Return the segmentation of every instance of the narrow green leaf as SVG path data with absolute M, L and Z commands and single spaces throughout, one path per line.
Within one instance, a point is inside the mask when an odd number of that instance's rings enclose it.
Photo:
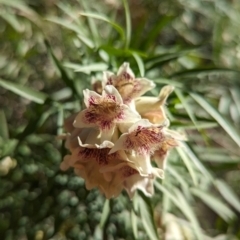
M 219 17 L 215 19 L 212 34 L 212 40 L 213 52 L 214 62 L 217 63 L 219 62 L 220 56 L 222 49 L 220 49 L 224 46 L 223 43 L 223 39 L 222 35 L 223 31 L 222 32 L 223 27 L 223 25 L 225 29 L 227 22 L 227 18 L 222 16 L 220 17 L 219 15 Z
M 240 212 L 240 200 L 239 198 L 233 191 L 224 181 L 220 180 L 215 180 L 215 185 L 225 200 L 231 204 L 236 210 Z
M 120 35 L 123 40 L 125 39 L 125 36 L 124 31 L 121 26 L 112 21 L 108 18 L 106 16 L 94 13 L 84 12 L 79 13 L 83 16 L 89 17 L 104 21 L 108 23 L 113 26 L 113 27 Z
M 85 65 L 76 64 L 76 63 L 67 62 L 62 65 L 64 66 L 72 69 L 76 72 L 82 72 L 88 74 L 90 74 L 92 72 L 96 72 L 100 71 L 100 72 L 104 71 L 108 69 L 108 65 L 105 63 L 104 62 L 96 63 Z
M 51 94 L 51 98 L 55 100 L 55 101 L 59 101 L 67 99 L 71 97 L 72 96 L 72 92 L 70 88 L 66 87 L 64 88 L 63 88 Z
M 0 124 L 1 122 L 0 127 L 0 137 L 4 140 L 10 139 L 9 138 L 9 134 L 8 127 L 4 111 L 2 110 L 0 110 Z
M 139 212 L 138 211 L 138 201 L 139 195 L 138 197 L 137 191 L 132 200 L 132 208 L 135 213 Z
M 77 11 L 73 11 L 75 10 L 71 7 L 71 5 L 63 3 L 64 2 L 57 2 L 56 4 L 58 8 L 59 8 L 67 15 L 72 19 L 75 20 L 79 19 L 79 16 Z
M 17 18 L 16 15 L 6 13 L 2 14 L 4 13 L 0 13 L 0 17 L 4 19 L 8 24 L 12 26 L 12 29 L 13 27 L 15 31 L 20 32 L 20 33 L 24 31 L 25 28 L 24 27 L 21 23 Z
M 116 48 L 109 45 L 103 45 L 99 48 L 105 51 L 110 55 L 114 56 L 131 57 L 132 57 L 133 53 L 135 53 L 140 57 L 145 57 L 147 56 L 146 53 L 139 51 L 128 49 Z
M 202 232 L 198 221 L 191 207 L 188 203 L 184 196 L 182 195 L 178 189 L 172 187 L 166 187 L 160 184 L 160 183 L 156 181 L 154 182 L 156 187 L 156 188 L 160 190 L 163 194 L 168 196 L 169 198 L 189 220 L 192 224 L 195 231 L 195 232 L 197 239 L 201 240 L 202 238 Z M 171 189 L 171 193 L 169 190 L 167 189 Z M 175 192 L 175 194 L 172 193 Z
M 30 8 L 27 5 L 24 1 L 18 0 L 10 0 L 12 1 L 6 0 L 0 0 L 0 4 L 4 4 L 8 6 L 12 7 L 21 11 L 21 16 L 23 16 L 27 18 L 39 27 L 41 28 L 42 27 L 42 23 L 38 14 Z
M 226 93 L 224 93 L 220 96 L 219 97 L 218 109 L 219 113 L 221 113 L 223 115 L 229 115 L 229 114 L 231 107 L 232 102 L 232 98 L 230 94 L 225 92 Z
M 124 9 L 125 13 L 126 23 L 126 36 L 125 45 L 125 49 L 128 49 L 130 44 L 131 38 L 131 20 L 129 7 L 128 2 L 127 0 L 123 0 Z
M 148 14 L 142 14 L 141 19 L 140 17 L 138 23 L 135 27 L 134 25 L 134 34 L 132 34 L 131 41 L 131 46 L 133 46 L 135 50 L 136 49 L 143 49 L 142 46 L 142 45 L 145 41 L 145 39 L 143 37 L 143 33 L 145 33 L 144 29 L 145 29 L 147 22 L 149 18 Z
M 68 75 L 66 71 L 62 66 L 60 62 L 58 60 L 53 52 L 53 51 L 48 41 L 46 40 L 45 39 L 45 44 L 51 57 L 52 57 L 54 64 L 55 62 L 56 67 L 59 71 L 61 75 L 62 79 L 67 86 L 71 89 L 73 93 L 76 97 L 77 99 L 78 97 L 78 93 L 76 89 L 72 80 Z
M 81 28 L 74 22 L 67 20 L 52 16 L 51 17 L 47 17 L 45 20 L 59 25 L 78 34 L 83 34 L 83 31 L 81 31 Z
M 93 237 L 94 240 L 102 240 L 103 238 L 103 230 L 100 226 L 99 223 L 95 228 L 94 232 Z
M 167 171 L 178 181 L 176 182 L 179 182 L 183 188 L 188 189 L 189 184 L 188 184 L 180 174 L 169 164 L 167 167 Z
M 182 208 L 182 212 L 185 214 L 192 224 L 193 230 L 194 228 L 194 233 L 196 236 L 196 238 L 200 240 L 203 239 L 201 228 L 196 216 L 191 205 L 188 203 L 184 196 L 179 190 L 175 188 L 174 191 L 176 195 L 176 198 L 179 202 Z
M 101 217 L 100 223 L 100 227 L 103 228 L 104 228 L 105 225 L 110 214 L 110 201 L 107 199 L 106 198 L 104 205 Z
M 218 111 L 208 102 L 201 96 L 195 93 L 190 93 L 190 96 L 210 115 L 216 120 L 219 124 L 229 135 L 236 143 L 240 148 L 240 137 L 236 130 Z
M 188 104 L 181 90 L 180 89 L 176 89 L 174 90 L 177 96 L 183 105 L 184 108 L 192 121 L 198 130 L 198 124 L 194 114 L 191 108 Z
M 143 48 L 147 50 L 147 49 L 151 47 L 152 44 L 156 43 L 156 39 L 159 35 L 162 29 L 170 23 L 174 18 L 173 16 L 162 16 L 155 24 L 151 29 L 151 30 L 147 35 L 147 37 L 144 42 L 144 46 Z
M 136 239 L 138 239 L 138 219 L 134 211 L 135 210 L 131 210 L 131 218 L 132 228 L 135 240 Z
M 58 109 L 57 122 L 57 135 L 61 135 L 63 132 L 64 116 L 64 111 L 63 107 L 60 106 Z
M 18 140 L 16 139 L 5 139 L 3 143 L 1 143 L 1 145 L 0 158 L 8 156 L 13 156 L 14 154 L 14 152 L 18 144 Z M 0 140 L 1 142 L 1 137 Z
M 141 77 L 144 77 L 145 73 L 145 71 L 144 64 L 142 59 L 137 53 L 133 52 L 132 54 L 136 61 L 140 72 Z
M 92 40 L 88 37 L 78 34 L 78 37 L 81 41 L 82 42 L 88 47 L 91 49 L 94 49 L 95 47 L 95 46 Z
M 46 100 L 49 97 L 45 93 L 37 91 L 25 86 L 23 86 L 19 84 L 11 82 L 6 80 L 0 79 L 0 86 L 20 96 L 30 100 L 39 104 L 43 104 Z
M 229 152 L 218 151 L 220 150 L 218 149 L 216 149 L 215 152 L 212 152 L 208 151 L 209 149 L 205 147 L 204 147 L 197 149 L 198 154 L 202 155 L 201 156 L 201 160 L 203 161 L 217 163 L 224 163 L 224 165 L 228 163 L 240 163 L 240 157 L 238 156 L 233 156 L 235 155 L 229 156 Z
M 187 155 L 182 148 L 176 148 L 176 150 L 180 156 L 186 166 L 186 167 L 188 170 L 192 178 L 194 185 L 197 185 L 197 176 L 194 168 L 191 161 Z
M 90 30 L 92 35 L 92 39 L 94 40 L 95 46 L 98 46 L 99 45 L 98 42 L 100 38 L 98 28 L 96 24 L 92 18 L 87 18 L 88 23 L 89 27 Z M 88 12 L 90 8 L 89 7 L 89 2 L 87 1 L 81 1 L 81 3 L 83 7 L 85 12 Z
M 240 71 L 239 70 L 224 68 L 219 68 L 214 67 L 210 68 L 206 68 L 192 69 L 186 70 L 172 74 L 169 78 L 181 78 L 192 77 L 196 77 L 196 75 L 200 74 L 202 76 L 206 76 L 210 74 L 217 73 L 215 74 L 224 73 L 240 73 Z
M 190 52 L 194 50 L 192 47 L 191 49 L 189 49 L 181 51 L 170 53 L 165 53 L 157 55 L 153 56 L 155 57 L 149 58 L 146 62 L 146 66 L 145 66 L 147 70 L 152 70 L 150 69 L 158 68 L 163 65 L 171 61 L 179 58 L 186 55 Z
M 46 20 L 57 24 L 63 27 L 76 33 L 78 38 L 88 47 L 92 49 L 95 48 L 95 45 L 91 38 L 90 36 L 89 38 L 83 29 L 75 23 L 73 22 L 72 22 L 57 18 L 58 17 L 47 17 Z
M 35 113 L 29 121 L 27 125 L 23 131 L 24 132 L 19 133 L 16 138 L 20 141 L 21 141 L 26 138 L 26 137 L 34 132 L 43 125 L 46 121 L 52 114 L 56 112 L 56 109 L 54 108 L 50 108 L 50 109 L 46 111 L 45 106 L 43 105 L 38 106 L 41 108 L 37 109 L 39 108 L 36 108 Z
M 69 22 L 71 21 L 66 21 L 66 20 L 55 17 L 49 17 L 44 20 L 55 23 L 65 28 L 75 32 L 75 33 L 82 34 L 82 32 L 75 23 Z
M 199 189 L 195 188 L 192 188 L 190 189 L 193 194 L 199 198 L 214 211 L 226 221 L 228 221 L 234 218 L 235 216 L 234 212 L 230 209 L 223 203 L 218 199 L 215 197 L 209 194 L 209 192 L 205 192 Z
M 233 86 L 230 90 L 233 100 L 236 106 L 237 112 L 238 110 L 238 115 L 240 115 L 240 95 L 239 90 L 240 90 L 238 86 Z
M 204 175 L 206 177 L 210 180 L 213 181 L 213 178 L 210 172 L 205 167 L 202 163 L 201 161 L 196 155 L 190 147 L 190 145 L 186 143 L 183 143 L 183 151 L 188 155 L 191 160 L 195 165 Z
M 153 213 L 153 208 L 152 210 L 151 202 L 143 193 L 139 192 L 139 196 L 138 201 L 140 214 L 142 223 L 150 240 L 158 240 L 159 238 L 155 224 Z
M 156 78 L 158 79 L 154 79 L 154 81 L 155 83 L 164 84 L 172 85 L 176 87 L 183 88 L 183 84 L 181 82 L 172 80 L 173 79 L 161 78 Z
M 196 127 L 196 125 L 192 123 L 184 123 L 181 121 L 171 121 L 171 126 L 173 127 L 177 127 L 179 129 L 183 129 L 187 130 L 194 129 L 207 129 L 216 127 L 219 125 L 215 122 L 198 122 L 198 127 Z

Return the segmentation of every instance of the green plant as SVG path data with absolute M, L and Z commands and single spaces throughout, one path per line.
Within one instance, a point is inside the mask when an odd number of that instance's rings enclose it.
M 239 48 L 238 41 L 226 45 L 225 34 L 231 39 L 236 37 L 238 17 L 237 11 L 225 1 L 161 1 L 141 2 L 141 5 L 133 1 L 110 7 L 105 2 L 94 5 L 91 1 L 61 1 L 56 5 L 49 5 L 45 2 L 36 2 L 34 6 L 29 2 L 0 0 L 1 12 L 0 18 L 1 34 L 0 39 L 3 44 L 0 61 L 1 75 L 0 82 L 1 90 L 0 134 L 1 174 L 0 205 L 2 216 L 0 223 L 0 232 L 4 239 L 92 239 L 160 239 L 173 230 L 168 223 L 175 222 L 185 235 L 191 238 L 202 239 L 204 234 L 214 237 L 219 234 L 240 235 L 237 225 L 240 209 L 238 193 L 232 190 L 239 181 L 238 173 L 240 136 L 238 127 L 239 117 L 238 70 L 238 56 L 230 54 L 225 56 L 226 50 Z M 69 171 L 65 173 L 59 170 L 59 165 L 66 151 L 61 141 L 55 137 L 63 133 L 63 120 L 72 113 L 80 110 L 83 104 L 82 90 L 90 87 L 92 78 L 102 79 L 101 72 L 108 69 L 115 71 L 125 61 L 129 62 L 136 75 L 154 80 L 156 87 L 149 93 L 155 97 L 166 83 L 173 86 L 175 90 L 168 100 L 168 116 L 171 122 L 171 128 L 183 132 L 189 137 L 183 148 L 172 151 L 168 163 L 164 181 L 155 181 L 156 194 L 151 199 L 147 198 L 139 191 L 131 203 L 124 193 L 115 200 L 107 200 L 97 191 L 87 191 L 84 186 L 84 182 Z M 178 218 L 187 219 L 187 224 Z M 230 185 L 223 179 L 231 180 Z M 222 23 L 229 27 L 222 28 Z M 135 12 L 142 12 L 138 16 Z M 214 26 L 213 34 L 210 30 Z M 207 213 L 211 209 L 210 217 Z M 45 6 L 42 11 L 41 4 Z

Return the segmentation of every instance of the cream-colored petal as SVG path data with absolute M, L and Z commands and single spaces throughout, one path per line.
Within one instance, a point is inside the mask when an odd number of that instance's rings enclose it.
M 164 130 L 165 134 L 171 138 L 172 138 L 179 141 L 185 141 L 187 140 L 186 136 L 176 131 L 166 128 Z M 179 144 L 181 143 L 179 142 L 178 142 Z
M 82 133 L 78 138 L 78 145 L 82 147 L 84 147 L 95 148 L 95 144 L 98 143 L 100 143 L 99 138 L 98 140 L 99 131 L 98 129 L 90 128 L 86 128 L 88 129 L 84 129 L 82 130 L 86 130 L 86 136 L 85 134 L 83 139 Z
M 107 140 L 108 141 L 109 141 L 111 140 L 114 134 L 116 126 L 115 125 L 114 123 L 110 129 L 103 129 L 100 134 L 101 143 L 102 142 Z
M 139 128 L 139 126 L 142 127 L 150 127 L 153 125 L 149 122 L 150 121 L 146 119 L 142 119 L 138 121 L 133 124 L 129 129 L 129 133 L 133 132 Z
M 129 63 L 125 62 L 120 66 L 120 67 L 117 73 L 117 76 L 127 75 L 125 74 L 129 75 L 129 78 L 135 78 L 135 76 L 133 72 L 130 67 Z
M 150 197 L 154 194 L 153 179 L 146 178 L 141 176 L 137 174 L 131 176 L 124 181 L 124 187 L 128 194 L 131 200 L 133 198 L 134 194 L 137 189 L 141 190 L 145 195 Z
M 111 152 L 117 151 L 117 150 L 121 149 L 131 151 L 136 151 L 139 155 L 143 154 L 144 155 L 149 154 L 153 152 L 157 149 L 159 144 L 163 139 L 164 137 L 163 126 L 155 125 L 151 124 L 148 120 L 144 119 L 142 119 L 131 126 L 128 133 L 123 133 L 115 143 L 115 145 L 112 149 Z
M 100 173 L 102 173 L 105 180 L 108 182 L 112 181 L 113 177 L 113 176 L 112 172 L 101 172 L 100 170 Z
M 164 177 L 164 173 L 163 169 L 157 168 L 153 168 L 152 171 L 153 175 L 159 178 L 163 179 Z
M 100 145 L 96 144 L 95 143 L 96 148 L 100 149 L 105 148 L 112 148 L 114 145 L 115 144 L 107 140 L 104 140 Z
M 157 150 L 154 153 L 153 158 L 157 165 L 159 169 L 163 169 L 163 171 L 166 167 L 167 162 L 168 152 L 161 149 Z
M 144 155 L 140 155 L 136 154 L 135 155 L 131 154 L 128 154 L 128 156 L 129 160 L 133 162 L 138 170 L 141 176 L 143 176 L 147 177 L 152 175 L 153 173 L 153 168 L 151 164 L 151 162 L 150 155 L 148 154 Z
M 102 144 L 91 143 L 87 143 L 83 144 L 80 138 L 78 138 L 79 147 L 80 146 L 84 148 L 97 149 L 107 148 L 111 148 L 115 145 L 111 142 L 106 140 L 101 143 Z
M 100 137 L 100 130 L 96 128 L 86 128 L 89 129 L 89 133 L 84 141 L 85 144 L 89 144 L 93 145 L 102 143 L 101 142 Z M 81 140 L 83 141 L 82 137 Z
M 102 94 L 103 87 L 102 86 L 102 81 L 99 80 L 95 78 L 92 78 L 91 81 L 92 90 L 97 93 L 100 94 Z
M 114 73 L 113 73 L 109 71 L 104 71 L 103 74 L 102 84 L 102 88 L 104 89 L 106 85 L 114 85 L 113 82 L 113 80 L 112 79 L 114 75 L 115 77 Z
M 84 99 L 84 102 L 86 106 L 87 107 L 88 107 L 97 100 L 101 98 L 101 95 L 100 95 L 94 91 L 88 90 L 90 89 L 87 89 L 83 90 Z
M 87 115 L 89 111 L 90 110 L 86 109 L 82 111 L 78 113 L 78 114 L 73 123 L 73 126 L 76 128 L 90 128 L 95 127 L 97 126 L 95 122 L 88 122 L 90 121 L 86 119 L 86 113 Z
M 105 86 L 102 96 L 105 97 L 111 97 L 116 103 L 121 104 L 123 103 L 122 97 L 121 96 L 116 88 L 112 85 L 109 85 Z
M 69 151 L 73 151 L 74 148 L 78 147 L 78 144 L 77 137 L 72 137 L 69 133 L 66 137 L 65 146 L 65 148 L 71 150 Z
M 161 90 L 159 94 L 159 100 L 161 101 L 162 105 L 165 103 L 168 97 L 172 92 L 174 89 L 174 87 L 170 85 L 165 85 L 167 86 L 164 86 Z
M 110 163 L 106 165 L 99 168 L 99 171 L 102 173 L 113 172 L 118 170 L 126 166 L 128 166 L 135 169 L 136 168 L 134 162 L 129 161 L 117 160 L 117 159 L 114 161 L 108 162 Z
M 114 147 L 110 150 L 109 154 L 111 154 L 119 150 L 127 150 L 125 142 L 126 142 L 128 135 L 127 133 L 123 134 L 122 134 L 115 144 Z
M 82 140 L 82 141 L 86 141 L 85 140 L 89 133 L 89 129 L 80 129 L 76 128 L 70 133 L 72 134 L 68 134 L 67 137 L 65 144 L 65 147 L 71 151 L 71 152 L 76 148 L 79 146 L 78 139 L 79 136 Z
M 135 81 L 139 83 L 136 85 L 140 85 L 137 87 L 137 91 L 135 92 L 135 96 L 134 98 L 138 97 L 144 94 L 148 91 L 156 87 L 156 84 L 152 81 L 148 79 L 144 78 L 136 78 Z
M 170 136 L 165 136 L 164 140 L 159 144 L 159 148 L 154 152 L 153 157 L 153 158 L 156 163 L 158 167 L 164 170 L 166 166 L 168 153 L 171 149 L 176 147 L 179 146 L 179 141 Z
M 78 113 L 75 113 L 69 116 L 69 117 L 64 120 L 64 128 L 66 131 L 67 132 L 72 132 L 74 129 L 73 123 Z
M 141 117 L 138 112 L 134 111 L 131 109 L 126 105 L 122 105 L 122 109 L 123 113 L 124 114 L 123 119 L 116 120 L 116 122 L 135 122 L 141 119 Z
M 120 132 L 123 133 L 127 133 L 128 132 L 130 127 L 136 122 L 132 121 L 133 122 L 130 121 L 128 122 L 123 122 L 117 123 L 117 126 Z M 115 143 L 117 140 L 116 138 Z
M 158 97 L 140 97 L 135 99 L 136 109 L 142 117 L 147 119 L 151 122 L 153 123 L 160 124 L 166 120 L 167 118 L 164 107 L 164 105 L 170 93 L 174 90 L 174 86 L 167 85 L 161 89 L 160 93 Z
M 71 155 L 66 155 L 60 165 L 60 169 L 63 171 L 65 171 L 70 168 Z

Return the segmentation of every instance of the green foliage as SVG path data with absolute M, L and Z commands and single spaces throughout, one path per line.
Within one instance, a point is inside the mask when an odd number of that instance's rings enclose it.
M 10 1 L 0 0 L 0 40 L 2 44 L 0 51 L 0 124 L 0 171 L 1 177 L 0 200 L 0 236 L 5 239 L 161 239 L 172 233 L 180 231 L 185 239 L 211 239 L 220 234 L 228 234 L 225 239 L 234 239 L 240 236 L 238 224 L 240 216 L 239 185 L 240 142 L 239 123 L 240 119 L 239 68 L 239 5 L 237 1 L 231 4 L 227 0 L 209 1 L 192 0 L 166 1 L 117 1 L 110 5 L 109 1 L 62 0 L 55 5 L 52 1 Z M 88 192 L 84 186 L 84 181 L 70 172 L 60 172 L 59 165 L 66 152 L 64 145 L 56 136 L 62 133 L 64 120 L 69 114 L 80 110 L 82 106 L 82 90 L 91 86 L 91 78 L 100 79 L 102 71 L 108 69 L 115 71 L 124 61 L 130 62 L 131 67 L 138 76 L 144 76 L 155 81 L 157 87 L 151 91 L 150 95 L 157 95 L 164 84 L 174 85 L 176 89 L 168 101 L 168 116 L 171 122 L 171 128 L 182 131 L 189 140 L 171 153 L 163 182 L 156 181 L 155 187 L 156 193 L 151 200 L 139 192 L 131 203 L 124 192 L 119 198 L 108 201 L 97 191 Z

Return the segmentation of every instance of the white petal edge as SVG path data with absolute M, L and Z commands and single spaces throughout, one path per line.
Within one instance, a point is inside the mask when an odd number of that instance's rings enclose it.
M 129 63 L 125 62 L 119 67 L 118 73 L 117 71 L 117 76 L 121 76 L 122 74 L 126 72 L 127 73 L 133 78 L 135 78 L 135 75 L 131 69 Z
M 84 91 L 83 89 L 84 101 L 84 102 L 87 108 L 89 107 L 89 99 L 92 97 L 96 99 L 102 98 L 101 97 L 101 95 L 100 95 L 94 91 L 88 90 L 90 89 L 85 89 Z
M 107 95 L 112 95 L 116 97 L 116 103 L 122 104 L 123 102 L 122 98 L 120 94 L 116 88 L 112 85 L 106 85 L 103 91 L 103 97 L 105 97 Z
M 86 123 L 85 120 L 85 115 L 87 111 L 88 113 L 88 109 L 85 109 L 80 112 L 78 114 L 75 119 L 73 123 L 73 126 L 76 128 L 89 128 L 96 127 L 97 125 L 93 123 Z
M 109 154 L 111 154 L 119 150 L 127 150 L 125 146 L 124 145 L 125 142 L 128 136 L 128 135 L 129 134 L 125 133 L 121 135 L 117 141 L 114 146 L 110 151 Z

